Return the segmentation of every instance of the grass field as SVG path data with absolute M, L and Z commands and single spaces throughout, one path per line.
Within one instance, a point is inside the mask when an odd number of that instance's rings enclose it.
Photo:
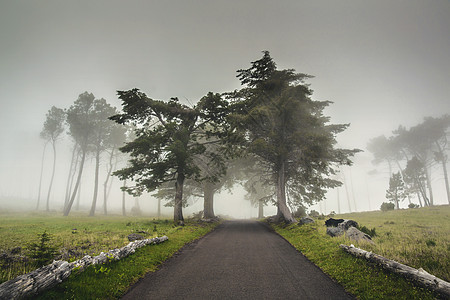
M 377 235 L 373 239 L 374 245 L 366 243 L 356 243 L 343 237 L 331 238 L 326 234 L 325 219 L 317 220 L 315 224 L 301 226 L 291 225 L 287 227 L 279 226 L 274 226 L 274 229 L 332 278 L 341 284 L 350 292 L 361 299 L 432 299 L 436 296 L 398 276 L 385 272 L 380 268 L 372 265 L 361 259 L 353 257 L 339 248 L 340 244 L 353 244 L 357 247 L 377 253 L 386 257 L 417 268 L 421 267 L 427 271 L 445 280 L 449 280 L 450 262 L 450 206 L 437 206 L 435 207 L 385 212 L 373 212 L 348 214 L 335 216 L 335 218 L 343 218 L 355 220 L 362 226 L 375 229 Z
M 29 258 L 30 254 L 29 244 L 33 242 L 38 243 L 44 231 L 50 235 L 51 239 L 47 245 L 57 249 L 57 255 L 53 258 L 73 261 L 87 255 L 98 255 L 101 251 L 105 252 L 111 249 L 122 247 L 129 243 L 127 236 L 131 233 L 138 233 L 147 238 L 165 235 L 169 236 L 170 241 L 156 247 L 162 251 L 155 260 L 159 263 L 180 248 L 186 243 L 203 235 L 215 226 L 211 224 L 200 224 L 188 221 L 186 227 L 178 227 L 168 220 L 159 220 L 147 217 L 99 216 L 94 218 L 74 214 L 68 217 L 64 217 L 59 214 L 37 213 L 30 213 L 25 215 L 11 214 L 0 214 L 0 283 L 14 278 L 19 275 L 27 273 L 37 268 L 35 260 Z M 157 267 L 150 264 L 144 268 L 150 270 Z M 138 277 L 143 275 L 137 272 Z M 156 246 L 148 246 L 148 249 Z

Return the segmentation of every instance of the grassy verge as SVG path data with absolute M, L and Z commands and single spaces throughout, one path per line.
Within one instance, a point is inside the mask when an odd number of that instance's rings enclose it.
M 169 241 L 156 245 L 147 246 L 137 250 L 135 254 L 116 262 L 112 262 L 101 266 L 91 266 L 81 273 L 74 272 L 67 281 L 35 299 L 112 299 L 120 297 L 128 287 L 149 271 L 155 271 L 162 262 L 171 256 L 185 244 L 199 238 L 215 228 L 217 224 L 201 223 L 187 221 L 185 227 L 178 227 L 168 220 L 157 220 L 146 217 L 101 216 L 93 218 L 82 216 L 73 215 L 69 217 L 63 217 L 58 214 L 33 213 L 25 215 L 16 215 L 12 214 L 0 216 L 0 282 L 5 281 L 34 270 L 36 266 L 34 260 L 29 258 L 30 254 L 28 248 L 29 242 L 38 242 L 39 236 L 44 232 L 49 233 L 51 237 L 50 246 L 57 248 L 57 259 L 72 261 L 80 258 L 87 254 L 92 256 L 128 244 L 127 236 L 131 233 L 138 233 L 147 238 L 165 235 L 169 236 Z M 20 250 L 11 251 L 19 246 Z
M 404 279 L 396 275 L 385 272 L 381 268 L 372 265 L 361 259 L 351 256 L 339 248 L 340 243 L 350 244 L 350 242 L 344 238 L 332 238 L 326 235 L 326 229 L 321 221 L 318 223 L 310 224 L 301 226 L 293 225 L 286 227 L 274 225 L 274 229 L 300 251 L 310 260 L 332 278 L 343 286 L 346 290 L 360 299 L 433 299 L 436 297 L 431 292 L 416 286 Z
M 374 245 L 362 245 L 359 247 L 415 268 L 422 268 L 428 272 L 446 281 L 450 281 L 450 205 L 445 205 L 416 209 L 382 212 L 369 212 L 340 215 L 336 217 L 347 219 L 352 219 L 365 226 L 371 229 L 375 227 L 376 235 L 373 239 L 375 243 Z

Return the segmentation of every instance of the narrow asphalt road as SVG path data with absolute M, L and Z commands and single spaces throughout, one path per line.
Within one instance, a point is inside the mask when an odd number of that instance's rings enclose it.
M 149 274 L 132 287 L 122 299 L 334 299 L 352 299 L 341 286 L 334 282 L 286 241 L 264 224 L 254 221 L 228 221 L 221 225 L 213 232 L 198 241 L 185 247 L 180 253 L 169 260 L 157 272 Z

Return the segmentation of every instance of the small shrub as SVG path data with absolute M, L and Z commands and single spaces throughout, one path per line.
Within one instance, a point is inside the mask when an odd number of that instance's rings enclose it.
M 358 228 L 361 232 L 362 232 L 367 234 L 372 237 L 373 237 L 377 236 L 376 231 L 376 229 L 374 228 L 370 229 L 365 226 L 360 227 L 359 225 Z
M 31 243 L 27 246 L 30 253 L 29 257 L 36 260 L 36 264 L 40 267 L 45 265 L 51 262 L 57 253 L 57 247 L 51 245 L 50 243 L 52 238 L 50 234 L 49 235 L 46 231 L 40 235 L 40 239 L 38 243 Z
M 309 214 L 310 217 L 317 218 L 320 216 L 319 212 L 315 211 L 316 210 L 311 210 Z
M 395 206 L 394 203 L 391 203 L 383 202 L 380 208 L 381 211 L 387 211 L 394 210 Z
M 415 208 L 419 208 L 419 205 L 412 203 L 411 202 L 408 206 L 408 208 L 415 209 Z
M 303 206 L 299 206 L 301 207 L 298 207 L 296 211 L 293 213 L 293 217 L 297 218 L 301 218 L 306 216 L 306 211 L 304 207 Z
M 434 247 L 436 246 L 436 242 L 433 240 L 429 239 L 425 241 L 426 245 L 429 247 Z

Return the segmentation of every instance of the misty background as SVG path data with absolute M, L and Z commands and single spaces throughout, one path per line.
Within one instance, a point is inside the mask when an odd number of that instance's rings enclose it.
M 165 100 L 175 97 L 188 104 L 195 103 L 208 92 L 224 92 L 241 88 L 235 70 L 249 67 L 251 62 L 260 58 L 263 50 L 268 50 L 280 69 L 290 68 L 315 76 L 308 81 L 314 91 L 312 99 L 334 101 L 325 111 L 333 123 L 351 123 L 350 127 L 338 136 L 339 147 L 364 149 L 355 157 L 353 167 L 342 167 L 347 187 L 329 191 L 325 201 L 310 208 L 325 213 L 337 210 L 338 192 L 342 212 L 348 211 L 347 196 L 358 211 L 379 209 L 389 185 L 389 172 L 386 165 L 372 165 L 373 155 L 365 149 L 369 140 L 380 135 L 390 136 L 399 125 L 410 127 L 421 123 L 424 117 L 438 117 L 450 112 L 450 1 L 397 1 L 267 1 L 263 0 L 227 1 L 42 1 L 0 0 L 0 208 L 35 208 L 37 198 L 41 161 L 44 142 L 39 136 L 48 110 L 54 105 L 60 108 L 68 108 L 85 90 L 121 109 L 116 91 L 139 88 L 151 98 Z M 52 210 L 62 210 L 72 144 L 65 135 L 57 144 L 56 176 L 50 201 Z M 237 187 L 231 195 L 227 190 L 215 198 L 215 213 L 239 218 L 256 216 L 257 212 L 244 197 L 243 189 Z M 87 211 L 92 199 L 93 183 L 93 161 L 90 157 L 84 170 L 80 204 Z M 436 204 L 447 204 L 442 175 L 436 166 L 432 178 Z M 52 154 L 48 146 L 45 161 L 41 200 L 45 199 L 52 166 Z M 121 204 L 120 181 L 115 177 L 109 208 L 118 211 Z M 143 195 L 138 201 L 144 213 L 156 213 L 157 201 L 149 195 Z M 202 209 L 202 200 L 185 209 L 186 216 Z M 100 183 L 104 181 L 106 161 L 102 161 Z M 136 203 L 132 196 L 127 196 L 127 210 Z M 275 206 L 264 209 L 266 215 L 275 214 Z M 162 211 L 171 215 L 171 208 Z M 101 209 L 100 194 L 97 207 Z M 405 200 L 400 207 L 408 207 Z

